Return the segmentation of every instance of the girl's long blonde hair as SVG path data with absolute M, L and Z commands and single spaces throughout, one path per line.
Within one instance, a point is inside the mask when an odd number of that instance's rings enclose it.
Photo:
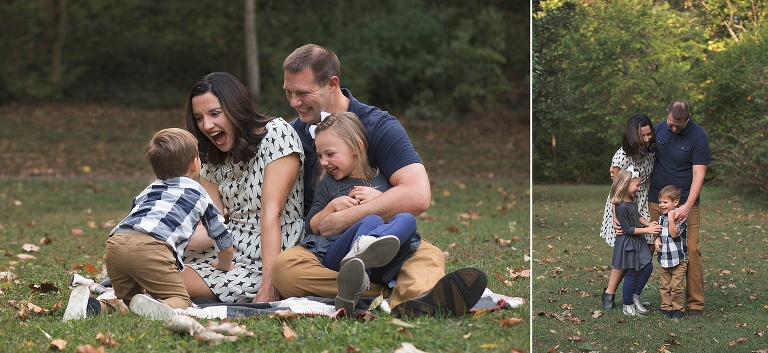
M 614 204 L 620 203 L 624 201 L 625 196 L 627 196 L 627 192 L 629 184 L 632 178 L 632 173 L 625 169 L 621 169 L 614 177 L 610 192 L 610 202 Z M 632 202 L 636 202 L 635 195 L 630 195 Z

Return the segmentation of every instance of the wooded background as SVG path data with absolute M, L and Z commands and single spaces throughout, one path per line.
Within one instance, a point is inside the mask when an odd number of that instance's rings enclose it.
M 0 68 L 0 104 L 12 102 L 108 102 L 138 108 L 175 107 L 182 105 L 188 89 L 202 76 L 213 71 L 229 71 L 247 84 L 262 109 L 270 115 L 293 116 L 282 91 L 282 60 L 294 49 L 306 43 L 316 43 L 334 50 L 342 62 L 342 84 L 370 104 L 375 104 L 418 120 L 442 120 L 481 119 L 515 109 L 527 109 L 529 97 L 530 4 L 526 1 L 489 0 L 471 1 L 382 0 L 378 1 L 346 0 L 311 2 L 263 0 L 162 0 L 13 0 L 0 2 L 0 49 L 4 57 Z
M 608 169 L 612 155 L 621 145 L 621 131 L 626 120 L 635 113 L 646 113 L 655 123 L 666 119 L 666 107 L 674 98 L 690 102 L 694 120 L 704 128 L 709 137 L 713 161 L 707 173 L 707 182 L 738 186 L 740 191 L 756 191 L 764 193 L 768 190 L 768 145 L 764 142 L 768 127 L 768 40 L 767 2 L 759 0 L 658 1 L 641 0 L 594 1 L 590 0 L 544 0 L 533 2 L 533 142 L 533 182 L 589 182 L 610 183 Z

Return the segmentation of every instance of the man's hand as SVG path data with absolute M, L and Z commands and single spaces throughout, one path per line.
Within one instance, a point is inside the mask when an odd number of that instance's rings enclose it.
M 687 204 L 683 204 L 681 207 L 680 205 L 674 215 L 674 219 L 676 223 L 681 223 L 686 221 L 688 214 L 690 211 L 691 206 Z

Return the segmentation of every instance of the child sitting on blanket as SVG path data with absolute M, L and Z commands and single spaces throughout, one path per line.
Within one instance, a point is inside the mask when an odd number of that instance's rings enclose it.
M 154 319 L 161 319 L 174 314 L 173 308 L 185 309 L 193 305 L 179 273 L 183 269 L 182 260 L 191 236 L 200 222 L 206 228 L 218 253 L 218 258 L 212 265 L 225 272 L 233 268 L 233 256 L 232 237 L 224 222 L 224 217 L 205 190 L 197 181 L 201 166 L 195 137 L 185 129 L 171 128 L 157 132 L 147 147 L 147 156 L 157 179 L 132 200 L 130 213 L 112 230 L 106 243 L 105 263 L 115 296 L 129 304 L 132 312 Z M 104 312 L 108 307 L 87 295 L 89 291 L 81 289 L 77 292 L 73 290 L 64 319 L 84 317 L 89 307 L 95 313 Z
M 312 206 L 306 217 L 306 235 L 301 244 L 316 254 L 324 266 L 339 272 L 337 279 L 338 293 L 335 299 L 336 309 L 343 309 L 350 315 L 361 295 L 370 283 L 370 276 L 385 283 L 390 279 L 388 274 L 394 274 L 413 252 L 413 244 L 420 242 L 420 237 L 416 232 L 416 218 L 409 213 L 399 213 L 387 222 L 377 215 L 368 215 L 340 234 L 321 234 L 320 225 L 324 218 L 335 212 L 368 202 L 384 192 L 390 187 L 386 178 L 370 166 L 367 155 L 368 139 L 365 128 L 358 117 L 353 112 L 341 112 L 331 114 L 323 113 L 324 118 L 311 132 L 314 136 L 321 171 Z

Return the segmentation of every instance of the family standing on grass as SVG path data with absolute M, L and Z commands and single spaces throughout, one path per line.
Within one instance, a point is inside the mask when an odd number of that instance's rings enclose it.
M 424 165 L 399 121 L 384 110 L 358 102 L 349 90 L 340 86 L 340 63 L 333 51 L 310 43 L 294 50 L 283 62 L 285 94 L 299 117 L 290 122 L 258 113 L 246 88 L 229 73 L 215 72 L 205 76 L 190 90 L 186 103 L 186 130 L 169 129 L 158 132 L 148 147 L 148 156 L 157 179 L 132 201 L 130 214 L 110 232 L 105 259 L 113 290 L 95 299 L 82 285 L 73 289 L 64 320 L 100 313 L 125 312 L 123 301 L 136 313 L 159 320 L 193 305 L 191 299 L 204 298 L 225 303 L 268 302 L 290 297 L 314 296 L 335 298 L 337 312 L 351 316 L 360 297 L 388 296 L 393 315 L 401 318 L 428 315 L 463 315 L 477 303 L 487 286 L 487 276 L 478 268 L 464 268 L 445 274 L 445 254 L 418 234 L 415 217 L 428 209 L 431 202 L 430 184 Z
M 615 309 L 615 295 L 622 278 L 622 312 L 627 315 L 646 315 L 649 311 L 639 297 L 653 270 L 652 255 L 656 251 L 661 268 L 660 275 L 661 314 L 670 318 L 682 319 L 686 304 L 691 317 L 700 316 L 704 307 L 703 270 L 699 238 L 700 214 L 700 194 L 710 156 L 708 139 L 703 129 L 692 120 L 689 106 L 685 101 L 673 100 L 667 108 L 667 119 L 653 126 L 648 117 L 642 114 L 633 115 L 627 122 L 622 135 L 622 146 L 613 157 L 610 174 L 613 181 L 604 212 L 600 235 L 614 248 L 611 262 L 612 268 L 607 286 L 600 297 L 605 310 Z

